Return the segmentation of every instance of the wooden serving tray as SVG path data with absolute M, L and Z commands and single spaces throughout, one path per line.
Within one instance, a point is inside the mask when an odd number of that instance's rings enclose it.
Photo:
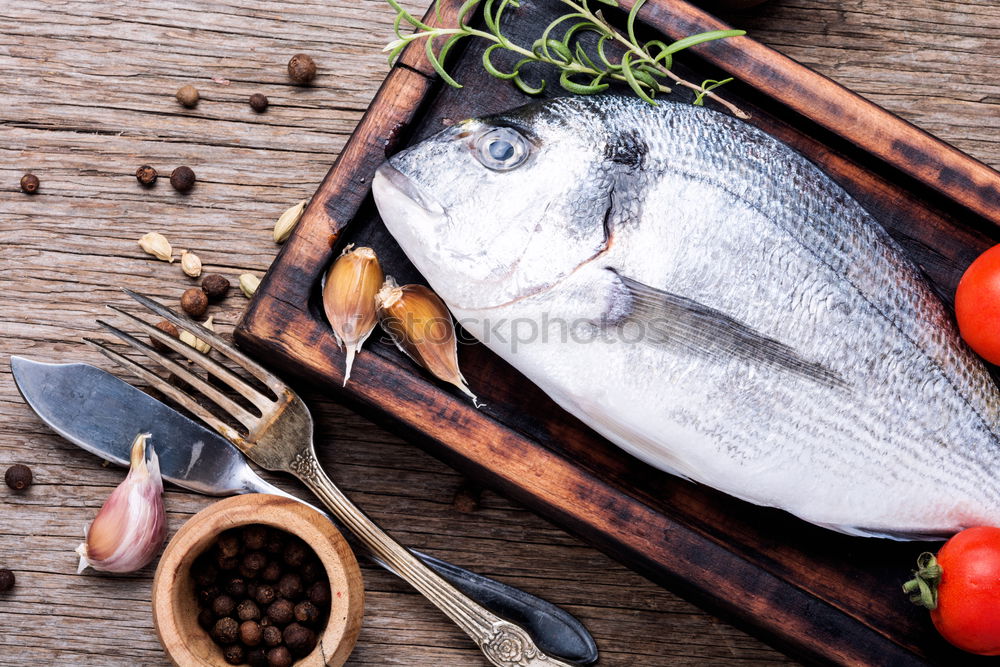
M 500 111 L 528 100 L 511 85 L 488 76 L 480 67 L 483 43 L 470 42 L 465 52 L 453 54 L 452 72 L 466 86 L 460 91 L 442 84 L 424 57 L 422 43 L 408 49 L 390 73 L 359 126 L 317 192 L 298 227 L 270 269 L 236 332 L 238 343 L 279 369 L 325 383 L 354 405 L 469 474 L 530 507 L 641 572 L 798 657 L 841 664 L 952 664 L 973 659 L 941 641 L 923 610 L 909 604 L 899 589 L 918 553 L 928 545 L 846 537 L 807 524 L 780 511 L 756 507 L 658 471 L 621 452 L 560 409 L 537 388 L 479 344 L 461 347 L 463 372 L 486 406 L 477 411 L 465 397 L 435 382 L 387 344 L 371 341 L 356 361 L 350 385 L 341 391 L 343 358 L 321 313 L 318 280 L 332 259 L 348 241 L 375 247 L 387 272 L 403 282 L 422 281 L 377 218 L 369 190 L 372 174 L 388 153 L 440 130 L 444 121 Z M 1000 174 L 810 70 L 745 36 L 701 45 L 683 59 L 698 80 L 730 73 L 739 79 L 722 90 L 725 96 L 753 114 L 751 122 L 800 150 L 829 173 L 887 227 L 925 271 L 942 297 L 949 303 L 960 274 L 976 255 L 1000 239 Z M 675 38 L 728 26 L 682 0 L 649 0 L 638 15 L 647 27 Z M 518 42 L 530 44 L 560 5 L 539 0 L 511 13 L 508 33 Z M 452 22 L 460 0 L 443 1 L 444 22 Z M 626 11 L 634 0 L 620 0 Z

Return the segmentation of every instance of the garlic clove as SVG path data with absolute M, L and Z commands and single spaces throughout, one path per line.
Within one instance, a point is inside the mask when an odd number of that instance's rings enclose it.
M 401 351 L 441 380 L 453 385 L 472 398 L 474 405 L 480 407 L 477 397 L 471 391 L 458 366 L 457 351 L 457 339 L 451 315 L 443 301 L 427 287 L 415 284 L 399 286 L 390 275 L 376 295 L 379 322 Z
M 157 457 L 151 445 L 146 446 L 151 433 L 138 434 L 132 445 L 130 470 L 125 480 L 112 492 L 85 533 L 87 538 L 76 550 L 80 557 L 78 573 L 82 573 L 88 566 L 100 571 L 123 573 L 136 571 L 150 563 L 158 552 L 166 536 L 166 518 L 162 498 L 163 486 Z
M 349 244 L 328 271 L 323 288 L 323 307 L 338 344 L 346 350 L 344 386 L 350 377 L 354 358 L 378 322 L 375 301 L 375 297 L 383 283 L 384 275 L 374 250 L 368 247 L 355 248 Z

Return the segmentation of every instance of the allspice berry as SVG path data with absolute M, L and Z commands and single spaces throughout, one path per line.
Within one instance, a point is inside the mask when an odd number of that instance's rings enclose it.
M 195 184 L 196 178 L 194 171 L 189 167 L 185 166 L 181 166 L 176 168 L 171 172 L 170 179 L 171 186 L 178 192 L 185 193 L 191 190 Z
M 156 182 L 158 175 L 157 171 L 151 165 L 143 165 L 138 168 L 135 175 L 138 182 L 144 186 L 152 186 Z
M 232 644 L 237 641 L 239 632 L 239 625 L 235 619 L 227 616 L 218 620 L 212 628 L 211 635 L 219 644 Z
M 299 53 L 293 56 L 289 61 L 287 66 L 288 74 L 292 81 L 299 84 L 306 84 L 312 81 L 316 74 L 316 65 L 314 61 L 309 55 Z
M 273 625 L 270 625 L 262 628 L 262 639 L 265 645 L 269 647 L 276 646 L 282 642 L 282 631 L 277 627 Z
M 244 599 L 237 607 L 237 616 L 240 621 L 256 621 L 260 619 L 260 610 L 256 603 L 248 599 Z
M 173 338 L 179 338 L 180 333 L 178 328 L 172 323 L 166 320 L 162 320 L 156 323 L 155 327 Z M 169 347 L 150 335 L 150 339 L 152 346 L 160 352 L 167 353 L 172 351 Z
M 291 651 L 295 655 L 300 657 L 308 654 L 314 647 L 316 643 L 316 636 L 313 631 L 297 623 L 292 623 L 285 628 L 283 632 L 283 637 L 285 644 Z
M 223 656 L 227 663 L 233 665 L 241 665 L 245 663 L 245 649 L 240 644 L 234 644 L 225 648 L 223 652 Z
M 31 470 L 28 466 L 21 464 L 16 464 L 8 468 L 4 477 L 6 485 L 10 488 L 16 491 L 22 491 L 32 485 L 33 477 Z
M 23 192 L 30 194 L 36 193 L 40 185 L 38 177 L 30 173 L 26 173 L 20 180 L 20 187 Z
M 283 626 L 293 621 L 294 616 L 294 606 L 291 601 L 282 598 L 277 600 L 268 607 L 267 614 L 276 625 Z
M 182 295 L 180 301 L 181 308 L 188 314 L 195 318 L 199 318 L 203 316 L 207 310 L 208 306 L 208 298 L 205 292 L 199 287 L 187 289 Z M 229 557 L 228 553 L 223 557 Z
M 262 628 L 255 620 L 248 620 L 241 623 L 239 632 L 240 636 L 240 641 L 245 645 L 249 647 L 254 647 L 260 644 L 263 638 Z
M 293 663 L 293 659 L 289 649 L 284 646 L 278 646 L 268 651 L 267 656 L 269 667 L 290 667 Z
M 307 592 L 307 596 L 310 602 L 320 607 L 327 605 L 331 602 L 330 587 L 329 583 L 322 581 L 318 581 L 310 586 Z
M 254 112 L 260 113 L 264 112 L 268 108 L 269 102 L 268 98 L 264 95 L 260 93 L 254 93 L 249 98 L 249 103 Z
M 303 593 L 303 588 L 301 578 L 298 574 L 293 573 L 289 573 L 282 576 L 277 585 L 277 592 L 281 597 L 289 599 L 297 598 Z
M 233 613 L 236 605 L 232 597 L 224 594 L 216 597 L 211 604 L 213 613 L 215 613 L 217 617 L 227 617 Z
M 319 610 L 311 601 L 304 601 L 297 604 L 294 608 L 293 613 L 296 621 L 305 625 L 311 625 L 319 618 L 320 614 Z
M 274 588 L 266 583 L 258 586 L 255 598 L 258 603 L 262 605 L 269 605 L 275 600 L 276 596 Z
M 0 568 L 0 593 L 6 592 L 12 589 L 15 584 L 15 575 L 11 570 L 4 568 Z M 279 642 L 280 640 L 280 631 L 279 633 Z
M 203 277 L 201 285 L 201 289 L 205 292 L 209 300 L 214 302 L 225 298 L 231 286 L 230 282 L 224 275 L 217 274 L 208 274 Z M 244 538 L 247 548 L 252 549 L 259 549 L 263 547 L 263 537 L 260 541 L 260 546 L 253 546 L 250 541 Z M 254 544 L 258 544 L 255 540 Z
M 175 95 L 178 102 L 187 108 L 192 108 L 196 106 L 199 101 L 200 97 L 198 90 L 190 85 L 185 85 L 178 89 Z

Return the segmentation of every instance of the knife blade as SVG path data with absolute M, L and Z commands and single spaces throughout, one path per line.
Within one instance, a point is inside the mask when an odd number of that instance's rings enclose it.
M 271 493 L 304 502 L 265 481 L 252 469 L 241 452 L 227 440 L 153 397 L 99 368 L 83 363 L 44 363 L 13 355 L 10 362 L 15 383 L 26 402 L 46 424 L 66 439 L 87 451 L 121 466 L 129 466 L 130 444 L 138 432 L 150 432 L 156 449 L 162 477 L 178 486 L 206 495 L 223 496 L 254 492 Z M 596 643 L 581 622 L 567 612 L 547 601 L 516 588 L 427 555 L 413 551 L 431 568 L 467 595 L 495 613 L 523 625 L 544 652 L 584 666 L 598 659 Z

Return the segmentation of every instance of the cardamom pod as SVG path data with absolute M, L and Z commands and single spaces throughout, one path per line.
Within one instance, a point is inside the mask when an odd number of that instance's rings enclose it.
M 240 275 L 239 280 L 240 289 L 247 298 L 252 298 L 260 284 L 260 279 L 252 274 L 246 273 Z
M 190 277 L 195 278 L 201 274 L 202 270 L 202 263 L 199 257 L 193 253 L 182 249 L 181 254 L 180 264 L 183 272 Z
M 280 216 L 275 225 L 273 232 L 273 238 L 276 243 L 283 243 L 289 236 L 301 218 L 307 204 L 307 199 L 289 208 Z
M 339 345 L 345 349 L 346 356 L 344 386 L 348 381 L 355 356 L 378 322 L 375 301 L 375 296 L 383 284 L 384 276 L 375 252 L 369 247 L 354 248 L 349 244 L 329 269 L 323 287 L 323 307 Z
M 173 262 L 172 248 L 165 236 L 157 232 L 151 232 L 142 236 L 137 242 L 143 251 L 163 261 Z
M 376 296 L 376 302 L 380 324 L 400 350 L 414 361 L 428 370 L 437 378 L 453 385 L 472 398 L 474 405 L 479 406 L 478 399 L 471 391 L 458 366 L 457 351 L 457 339 L 451 315 L 443 301 L 426 286 L 413 284 L 401 286 L 389 275 Z
M 179 339 L 204 354 L 208 354 L 212 348 L 208 343 L 190 333 L 186 330 L 180 330 Z M 201 323 L 207 329 L 214 331 L 214 316 L 210 316 L 205 322 Z

